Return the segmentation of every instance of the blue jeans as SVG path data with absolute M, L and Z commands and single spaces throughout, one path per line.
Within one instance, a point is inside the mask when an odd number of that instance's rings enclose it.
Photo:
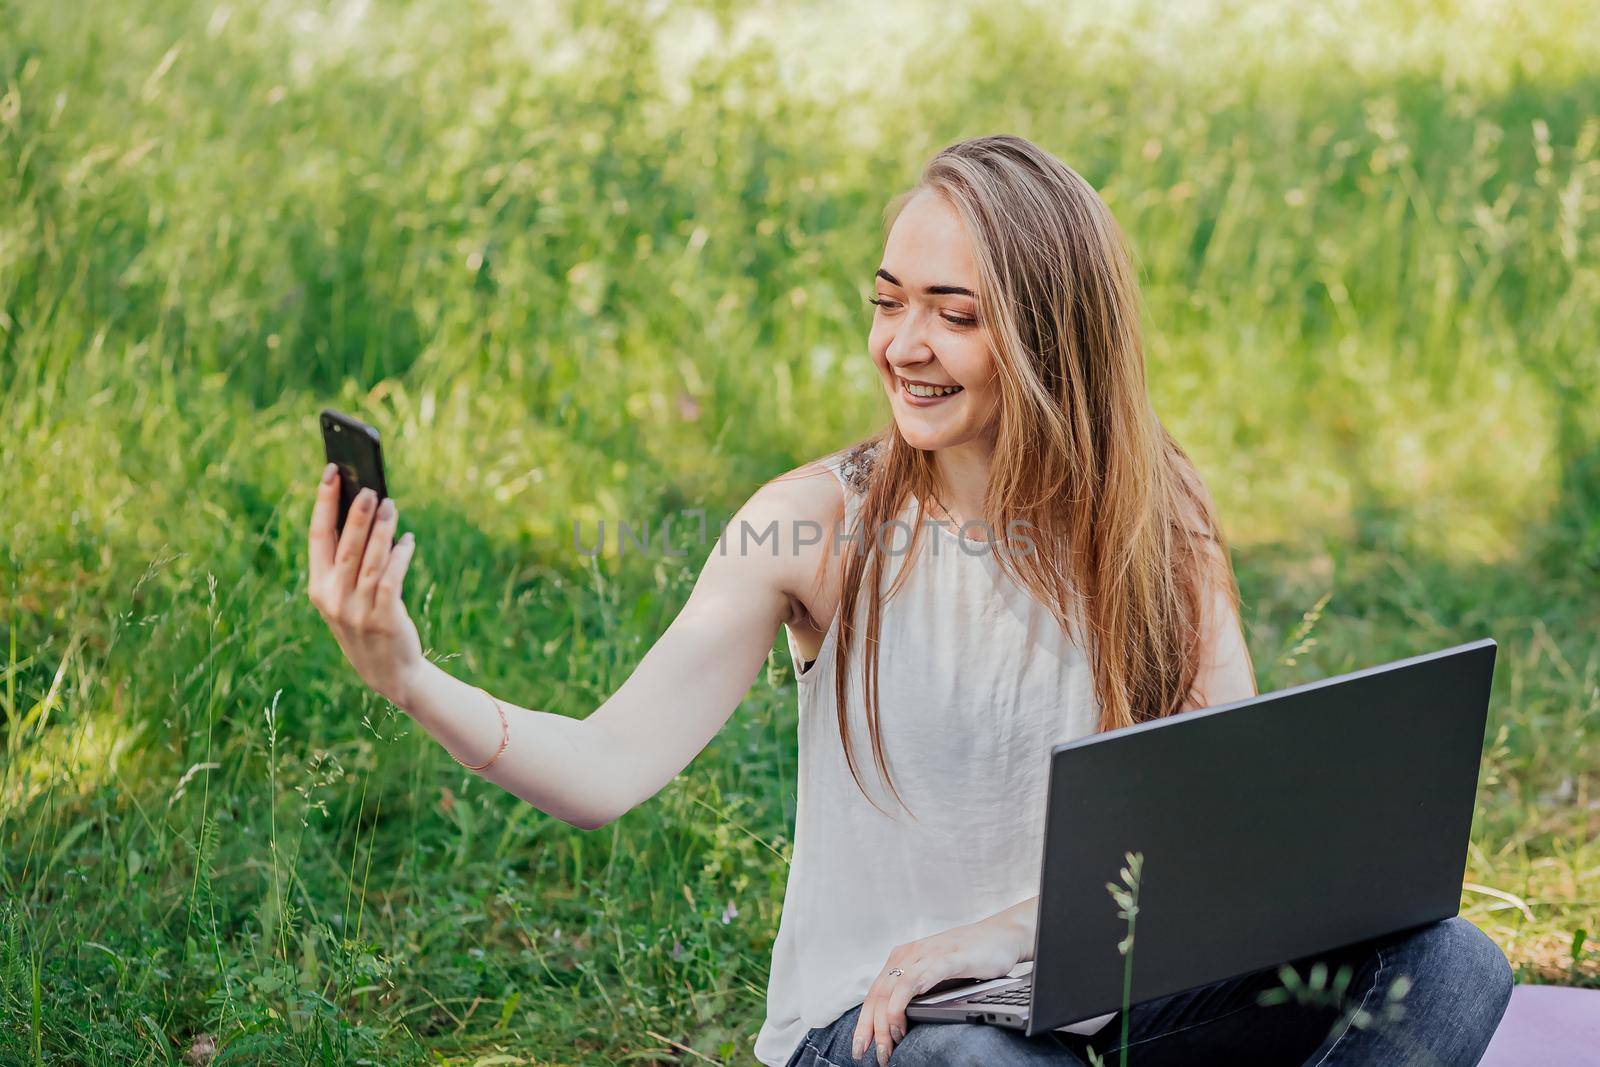
M 1206 1064 L 1419 1067 L 1474 1067 L 1486 1049 L 1509 1001 L 1514 976 L 1500 947 L 1468 920 L 1457 917 L 1290 962 L 1298 981 L 1282 982 L 1278 965 L 1130 1007 L 1127 1058 L 1129 1067 Z M 1034 1036 L 982 1023 L 912 1023 L 890 1058 L 890 1067 L 1021 1066 L 1088 1067 L 1091 1047 L 1109 1067 L 1119 1064 L 1123 1015 L 1119 1011 L 1097 1034 L 1086 1036 L 1054 1031 Z M 827 1026 L 811 1029 L 787 1067 L 878 1067 L 873 1045 L 857 1060 L 849 1052 L 860 1009 L 859 1004 Z

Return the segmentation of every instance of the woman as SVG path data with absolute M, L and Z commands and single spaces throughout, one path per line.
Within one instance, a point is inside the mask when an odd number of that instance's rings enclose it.
M 337 484 L 324 477 L 310 530 L 310 594 L 359 673 L 472 769 L 558 818 L 591 830 L 619 817 L 673 779 L 729 718 L 764 663 L 781 624 L 798 667 L 800 779 L 794 850 L 756 1057 L 770 1065 L 906 1064 L 1085 1064 L 1092 1049 L 1114 1060 L 1123 1020 L 1117 1015 L 1037 1037 L 979 1024 L 906 1025 L 906 1003 L 944 979 L 1004 976 L 1031 959 L 1048 746 L 1086 734 L 1255 694 L 1226 544 L 1202 481 L 1147 401 L 1136 282 L 1117 226 L 1093 188 L 1060 161 L 1021 138 L 994 135 L 945 148 L 892 207 L 868 344 L 894 415 L 884 432 L 760 487 L 741 508 L 708 558 L 685 607 L 619 690 L 585 720 L 511 707 L 426 661 L 400 595 L 415 545 L 409 535 L 391 550 L 395 505 L 363 495 L 336 539 Z M 1500 950 L 1470 923 L 1455 919 L 1318 958 L 1349 967 L 1356 1010 L 1255 1002 L 1276 980 L 1275 968 L 1136 1006 L 1129 1013 L 1131 1063 L 1476 1064 L 1509 997 L 1510 970 Z M 876 782 L 860 774 L 864 752 L 871 751 Z

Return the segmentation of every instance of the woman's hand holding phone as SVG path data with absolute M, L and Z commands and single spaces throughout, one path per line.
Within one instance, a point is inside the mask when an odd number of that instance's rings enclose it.
M 375 491 L 363 488 L 352 505 L 341 534 L 337 527 L 340 502 L 340 484 L 336 464 L 328 463 L 318 488 L 309 529 L 309 597 L 330 627 L 347 658 L 369 687 L 403 708 L 410 683 L 426 665 L 417 630 L 402 601 L 403 580 L 414 553 L 414 539 L 409 532 L 395 542 L 397 511 L 392 498 L 385 498 L 380 508 Z

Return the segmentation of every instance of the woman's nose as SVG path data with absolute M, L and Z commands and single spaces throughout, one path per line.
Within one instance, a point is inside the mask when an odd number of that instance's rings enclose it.
M 885 353 L 886 360 L 894 367 L 913 366 L 926 363 L 932 354 L 925 341 L 926 320 L 916 312 L 911 312 L 898 324 Z

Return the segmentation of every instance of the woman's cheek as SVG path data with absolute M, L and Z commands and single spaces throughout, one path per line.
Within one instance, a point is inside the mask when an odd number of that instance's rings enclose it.
M 870 354 L 874 364 L 880 374 L 887 380 L 892 379 L 892 370 L 886 356 L 886 345 L 875 345 L 870 348 Z
M 875 361 L 880 365 L 886 365 L 885 353 L 892 340 L 892 332 L 883 326 L 874 326 L 869 333 L 868 342 L 869 351 Z

